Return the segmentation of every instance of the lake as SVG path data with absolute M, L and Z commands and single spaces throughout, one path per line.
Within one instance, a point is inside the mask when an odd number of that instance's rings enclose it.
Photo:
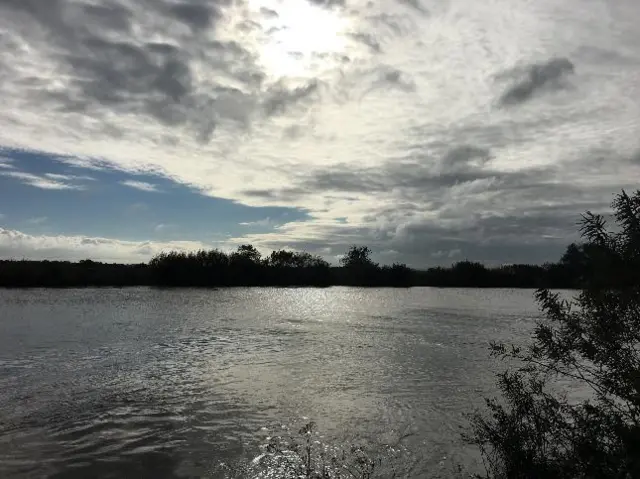
M 128 289 L 26 290 L 0 290 L 0 478 L 73 478 L 134 477 L 138 478 L 221 477 L 220 463 L 232 464 L 256 456 L 269 431 L 315 421 L 323 444 L 388 444 L 404 435 L 400 462 L 413 462 L 411 477 L 452 477 L 455 465 L 478 468 L 476 452 L 464 445 L 459 436 L 467 421 L 463 415 L 482 405 L 482 396 L 495 393 L 494 374 L 502 367 L 488 357 L 487 344 L 493 340 L 525 341 L 539 314 L 531 290 L 447 289 L 428 288 L 376 289 L 334 287 L 325 289 L 238 288 L 217 290 L 132 288 Z

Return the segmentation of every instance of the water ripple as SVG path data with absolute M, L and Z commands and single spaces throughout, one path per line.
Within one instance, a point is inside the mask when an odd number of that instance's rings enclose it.
M 531 325 L 537 313 L 530 292 L 495 293 L 488 291 L 461 300 L 462 290 L 376 290 L 337 288 L 329 290 L 189 290 L 156 292 L 149 289 L 131 290 L 125 302 L 116 290 L 51 291 L 12 291 L 10 301 L 4 301 L 0 290 L 0 314 L 4 335 L 0 335 L 0 478 L 47 477 L 63 479 L 122 477 L 219 477 L 218 464 L 256 458 L 264 441 L 259 432 L 264 426 L 290 423 L 304 416 L 315 419 L 327 445 L 346 445 L 358 440 L 373 444 L 391 440 L 389 436 L 409 426 L 416 429 L 405 445 L 423 462 L 411 466 L 416 477 L 463 450 L 456 462 L 473 463 L 458 438 L 463 412 L 478 404 L 480 394 L 492 392 L 493 379 L 485 345 L 491 340 L 516 338 Z M 18 318 L 31 318 L 28 327 Z

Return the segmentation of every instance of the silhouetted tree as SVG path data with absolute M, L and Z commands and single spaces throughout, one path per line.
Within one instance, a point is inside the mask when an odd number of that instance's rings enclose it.
M 295 252 L 283 250 L 273 251 L 267 259 L 267 264 L 272 267 L 279 268 L 293 267 L 297 266 L 297 258 Z
M 583 290 L 573 302 L 562 301 L 559 295 L 543 288 L 535 296 L 546 318 L 537 325 L 530 345 L 525 347 L 492 344 L 493 355 L 515 360 L 514 368 L 501 374 L 498 383 L 503 395 L 502 400 L 487 400 L 488 415 L 476 414 L 473 418 L 473 431 L 469 440 L 479 446 L 485 460 L 487 478 L 640 478 L 640 191 L 630 197 L 624 192 L 616 197 L 613 206 L 618 230 L 608 231 L 603 216 L 587 213 L 583 218 L 581 231 L 587 242 L 583 248 L 570 245 L 561 264 L 579 265 L 583 270 Z M 568 381 L 580 389 L 584 399 L 570 399 L 563 393 Z
M 231 262 L 236 262 L 246 264 L 251 264 L 256 265 L 260 263 L 261 257 L 261 253 L 252 245 L 239 245 L 236 252 L 232 253 L 231 258 Z
M 371 286 L 378 285 L 380 277 L 378 265 L 372 261 L 370 248 L 366 246 L 362 246 L 352 245 L 345 255 L 339 260 L 344 269 L 344 280 L 347 285 L 358 285 Z
M 385 285 L 399 287 L 407 287 L 414 283 L 413 271 L 404 264 L 398 263 L 393 263 L 392 266 L 385 266 L 381 268 L 381 273 L 380 284 Z
M 423 270 L 414 270 L 401 263 L 381 267 L 371 259 L 372 251 L 367 246 L 351 246 L 341 260 L 341 267 L 331 267 L 323 258 L 309 253 L 281 250 L 273 252 L 263 259 L 259 251 L 252 245 L 242 245 L 229 254 L 218 250 L 201 250 L 193 252 L 168 251 L 154 256 L 147 265 L 129 265 L 105 264 L 86 259 L 77 263 L 42 261 L 0 261 L 0 287 L 59 286 L 117 286 L 140 285 L 175 286 L 292 286 L 296 285 L 317 286 L 340 285 L 377 286 L 510 287 L 575 287 L 589 270 L 587 258 L 600 253 L 591 245 L 570 246 L 560 263 L 541 265 L 507 265 L 495 268 L 488 268 L 477 262 L 461 261 L 448 268 L 440 267 Z
M 345 255 L 340 259 L 340 263 L 347 268 L 368 268 L 377 266 L 371 259 L 371 254 L 372 252 L 369 247 L 353 245 L 349 249 Z

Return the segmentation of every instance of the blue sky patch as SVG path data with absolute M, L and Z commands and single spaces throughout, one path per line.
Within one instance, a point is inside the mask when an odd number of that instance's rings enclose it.
M 193 189 L 157 175 L 149 174 L 133 174 L 113 169 L 100 169 L 71 166 L 48 154 L 5 149 L 0 151 L 0 215 L 0 223 L 6 228 L 19 230 L 29 234 L 101 236 L 137 241 L 146 240 L 170 241 L 186 239 L 208 243 L 215 242 L 249 233 L 271 232 L 275 227 L 286 222 L 308 219 L 309 215 L 300 209 L 279 207 L 251 207 L 225 199 L 205 196 Z

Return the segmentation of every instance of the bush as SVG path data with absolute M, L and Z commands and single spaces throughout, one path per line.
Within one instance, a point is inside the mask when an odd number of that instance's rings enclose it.
M 492 344 L 492 355 L 515 361 L 515 366 L 500 375 L 498 383 L 503 398 L 487 400 L 488 412 L 473 414 L 471 432 L 467 438 L 480 448 L 485 464 L 486 478 L 640 478 L 640 191 L 630 197 L 623 191 L 613 202 L 616 230 L 608 230 L 603 216 L 588 213 L 583 216 L 581 232 L 588 244 L 578 252 L 583 255 L 581 267 L 582 290 L 577 299 L 567 302 L 548 290 L 539 290 L 535 296 L 546 318 L 537 325 L 530 345 L 526 347 Z M 583 400 L 569 399 L 566 394 L 567 380 L 583 392 Z

